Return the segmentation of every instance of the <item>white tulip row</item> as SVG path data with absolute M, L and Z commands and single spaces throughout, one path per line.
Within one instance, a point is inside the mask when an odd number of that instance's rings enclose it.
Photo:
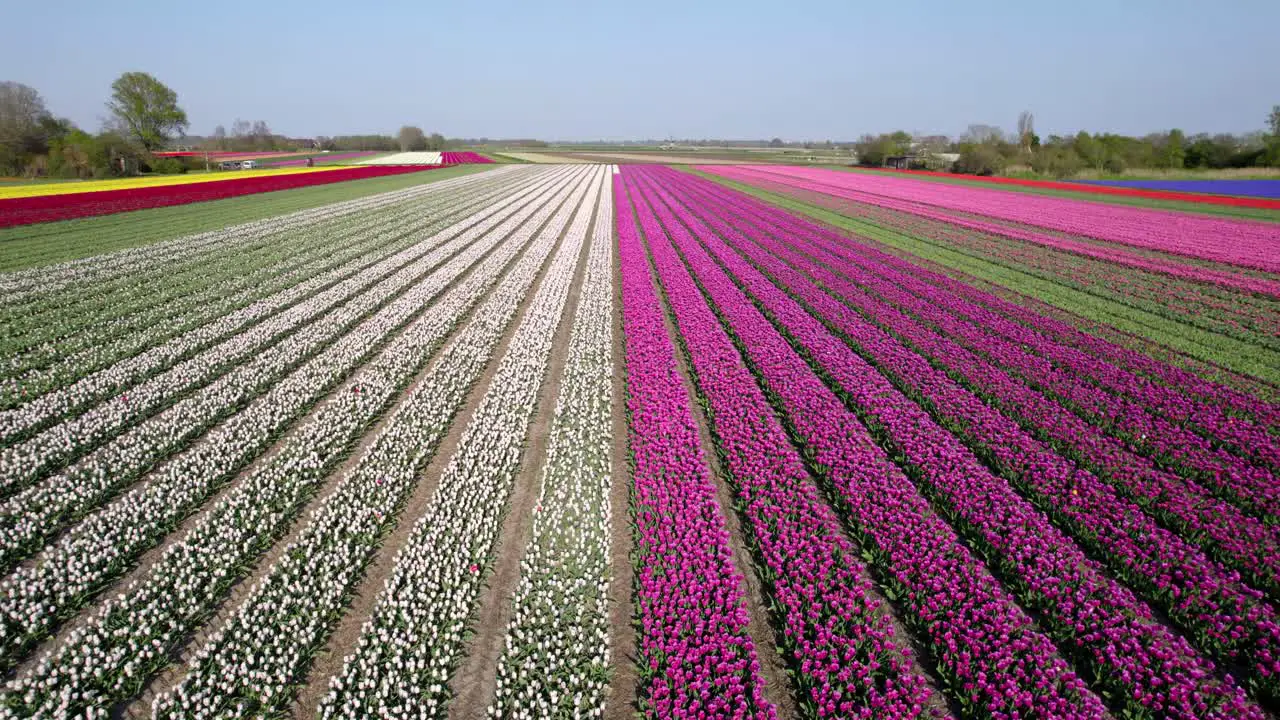
M 475 218 L 465 219 L 427 241 L 437 247 L 349 302 L 337 308 L 159 414 L 147 420 L 97 450 L 66 471 L 20 493 L 0 505 L 0 567 L 6 567 L 35 548 L 68 517 L 75 517 L 94 507 L 106 495 L 132 481 L 153 464 L 178 449 L 222 417 L 238 409 L 339 337 L 340 348 L 352 342 L 348 330 L 407 288 L 413 289 L 363 323 L 389 331 L 422 310 L 426 302 L 501 240 L 503 236 L 489 232 L 521 206 L 503 201 L 504 210 L 458 233 Z M 249 426 L 246 430 L 267 441 L 305 408 L 304 395 L 292 394 L 288 404 L 270 405 L 271 424 Z M 451 274 L 438 272 L 424 276 L 458 252 L 448 269 Z M 249 449 L 243 431 L 233 436 L 245 455 Z M 224 471 L 233 471 L 237 466 L 219 466 Z M 533 214 L 535 203 L 525 213 Z
M 164 407 L 183 395 L 209 382 L 237 364 L 243 362 L 337 306 L 380 283 L 407 263 L 411 263 L 435 249 L 440 241 L 432 237 L 350 276 L 333 286 L 172 367 L 166 371 L 126 390 L 81 415 L 55 425 L 18 445 L 0 451 L 0 489 L 8 490 L 26 485 Z M 98 374 L 81 388 L 91 391 L 102 387 L 122 384 L 118 378 L 128 370 L 127 366 L 112 368 Z
M 513 599 L 513 614 L 497 669 L 495 698 L 487 713 L 496 718 L 596 718 L 603 714 L 610 660 L 608 598 L 610 563 L 612 408 L 613 253 L 612 182 L 606 182 L 595 223 L 591 248 L 552 426 L 530 545 L 521 563 L 521 578 Z
M 403 152 L 371 158 L 357 163 L 363 165 L 440 165 L 443 159 L 441 152 L 413 151 L 415 152 Z
M 504 176 L 470 186 L 477 192 L 433 194 L 424 200 L 437 211 L 427 216 L 421 202 L 403 202 L 389 208 L 350 215 L 321 225 L 309 224 L 272 238 L 264 249 L 219 263 L 199 265 L 187 280 L 168 275 L 159 290 L 152 282 L 135 297 L 119 292 L 97 292 L 90 301 L 30 319 L 41 329 L 18 348 L 11 333 L 4 346 L 15 349 L 0 371 L 0 401 L 28 400 L 51 385 L 71 382 L 109 363 L 269 296 L 313 276 L 358 258 L 371 262 L 411 244 L 412 236 L 364 233 L 370 240 L 354 246 L 350 237 L 359 232 L 400 226 L 407 217 L 423 223 L 444 213 L 464 211 L 472 197 L 488 203 L 489 195 L 511 185 Z
M 517 195 L 528 188 L 527 184 L 507 181 L 505 190 L 494 188 L 483 194 L 463 193 L 442 207 L 418 207 L 405 217 L 398 216 L 399 224 L 393 229 L 378 223 L 344 239 L 356 249 L 363 246 L 386 244 L 385 236 L 389 232 L 406 235 L 407 239 L 369 257 L 344 252 L 347 262 L 337 267 L 315 275 L 272 295 L 101 370 L 12 410 L 0 411 L 0 439 L 19 437 L 56 419 L 62 418 L 91 403 L 120 392 L 134 383 L 145 379 L 200 351 L 250 329 L 281 311 L 295 308 L 300 301 L 316 302 L 315 293 L 332 290 L 335 284 L 394 262 L 396 258 L 409 257 L 424 245 L 416 239 L 425 219 L 430 218 L 431 228 L 437 230 L 460 212 L 481 207 L 493 212 L 501 209 L 494 199 L 518 200 Z M 527 178 L 530 183 L 539 181 L 541 176 Z M 131 409 L 136 413 L 141 407 L 135 403 Z
M 66 704 L 89 711 L 105 708 L 131 695 L 168 661 L 166 652 L 205 619 L 230 586 L 247 572 L 250 563 L 282 534 L 323 479 L 345 456 L 354 441 L 398 395 L 464 315 L 496 283 L 502 282 L 469 327 L 481 327 L 452 344 L 452 357 L 466 357 L 491 334 L 500 334 L 504 315 L 509 318 L 553 244 L 548 233 L 532 245 L 504 280 L 500 275 L 569 191 L 574 178 L 565 174 L 552 201 L 513 232 L 495 251 L 332 395 L 297 431 L 284 437 L 281 447 L 222 496 L 179 542 L 169 547 L 143 578 L 108 600 L 103 608 L 0 694 L 0 717 L 57 716 L 56 708 Z M 164 515 L 167 507 L 199 504 L 183 494 L 189 486 L 217 475 L 217 467 L 202 467 L 189 474 L 181 469 L 150 485 L 155 494 L 140 492 L 126 496 L 110 507 L 123 508 L 128 497 L 140 504 L 131 514 L 99 514 L 87 521 L 106 536 L 102 544 L 93 543 L 94 533 L 87 530 L 78 537 L 78 546 L 59 544 L 69 554 L 60 562 L 41 563 L 47 574 L 69 566 L 62 576 L 71 589 L 57 597 L 75 597 L 77 587 L 95 587 L 93 578 L 85 584 L 74 572 L 82 566 L 106 574 L 117 561 L 110 553 L 156 530 L 139 521 L 149 511 Z M 63 610 L 32 592 L 31 623 L 39 622 L 48 609 Z M 6 584 L 0 596 L 21 592 L 22 583 Z M 456 375 L 436 370 L 436 388 Z M 38 585 L 40 576 L 28 575 L 24 581 Z M 181 518 L 170 513 L 168 528 Z
M 142 271 L 150 271 L 170 265 L 176 259 L 189 259 L 205 253 L 224 257 L 234 252 L 237 243 L 254 240 L 300 224 L 323 221 L 439 192 L 450 192 L 475 181 L 480 174 L 486 177 L 512 172 L 509 168 L 497 167 L 483 172 L 444 180 L 252 221 L 149 245 L 68 261 L 54 265 L 7 273 L 0 280 L 0 308 L 36 299 L 47 299 L 51 293 L 64 288 L 103 283 L 107 280 L 132 277 Z
M 155 699 L 152 712 L 156 718 L 240 717 L 277 712 L 293 693 L 291 680 L 308 665 L 313 648 L 321 642 L 384 532 L 394 525 L 394 518 L 485 365 L 572 212 L 582 200 L 583 185 L 540 234 L 540 242 L 508 276 L 470 324 L 450 344 L 421 385 L 412 391 L 333 493 L 326 498 L 300 534 L 217 632 L 197 650 L 184 679 L 174 690 Z M 550 342 L 528 328 L 555 327 L 583 238 L 570 233 L 560 246 L 526 316 L 511 343 L 507 358 L 546 354 Z M 510 372 L 500 365 L 493 387 L 500 387 Z M 526 413 L 524 398 L 510 406 Z
M 452 192 L 426 194 L 421 198 L 406 197 L 383 207 L 373 206 L 358 213 L 346 212 L 334 218 L 287 226 L 278 221 L 266 224 L 253 244 L 231 243 L 196 258 L 178 257 L 152 268 L 139 268 L 136 273 L 107 282 L 83 282 L 46 294 L 42 302 L 28 303 L 19 307 L 0 308 L 0 353 L 9 356 L 0 366 L 5 387 L 0 387 L 0 402 L 7 408 L 47 390 L 49 384 L 15 383 L 9 379 L 29 369 L 44 367 L 51 358 L 65 363 L 67 358 L 106 339 L 116 340 L 122 332 L 163 338 L 162 327 L 146 317 L 166 318 L 194 311 L 207 319 L 218 316 L 217 304 L 231 310 L 286 285 L 268 273 L 269 282 L 251 286 L 250 272 L 285 268 L 306 259 L 287 251 L 310 252 L 314 246 L 339 243 L 339 233 L 370 229 L 373 224 L 393 224 L 398 216 L 423 217 L 421 203 L 435 204 L 457 199 L 459 189 L 502 185 L 505 174 L 470 176 Z M 240 286 L 252 293 L 237 305 L 227 305 Z
M 341 251 L 346 245 L 341 241 L 361 228 L 360 216 L 326 225 L 324 232 L 305 231 L 280 237 L 280 244 L 213 267 L 204 267 L 196 278 L 170 278 L 150 296 L 125 296 L 116 292 L 103 293 L 95 304 L 86 303 L 45 313 L 30 321 L 37 328 L 19 338 L 7 337 L 2 348 L 10 355 L 0 364 L 0 386 L 5 389 L 0 401 L 13 405 L 41 391 L 36 375 L 54 376 L 81 369 L 103 352 L 97 348 L 105 343 L 136 342 L 168 337 L 194 320 L 201 324 L 309 277 L 304 271 L 318 259 L 326 260 L 325 251 Z M 66 369 L 57 374 L 50 369 L 55 364 Z M 377 250 L 378 245 L 371 245 L 367 251 Z
M 466 621 L 474 611 L 500 527 L 555 334 L 592 216 L 599 203 L 602 173 L 593 168 L 591 194 L 574 221 L 560 253 L 519 329 L 440 479 L 438 490 L 401 550 L 369 620 L 363 626 L 356 650 L 345 658 L 342 672 L 333 678 L 320 711 L 320 718 L 393 718 L 442 716 L 449 696 L 446 679 L 463 648 Z
M 22 443 L 0 451 L 0 489 L 21 486 L 38 479 L 64 461 L 74 457 L 215 378 L 325 313 L 372 287 L 374 296 L 384 298 L 414 279 L 423 269 L 412 264 L 425 257 L 435 263 L 461 248 L 454 239 L 473 221 L 467 219 L 355 274 L 183 362 L 79 416 L 52 427 Z M 89 393 L 96 387 L 118 387 L 134 364 L 129 363 L 93 375 L 94 383 L 76 384 L 74 392 Z M 505 207 L 516 200 L 515 196 L 502 200 L 496 207 Z

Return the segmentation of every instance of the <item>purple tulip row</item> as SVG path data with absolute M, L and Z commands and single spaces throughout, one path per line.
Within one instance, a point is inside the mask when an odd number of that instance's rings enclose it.
M 987 219 L 953 209 L 947 209 L 924 203 L 842 188 L 825 182 L 780 176 L 754 168 L 734 168 L 720 172 L 728 177 L 756 182 L 776 182 L 781 186 L 825 194 L 879 209 L 909 213 L 922 219 L 947 223 L 959 228 L 1007 238 L 1050 250 L 1058 251 L 1189 282 L 1208 284 L 1227 290 L 1247 292 L 1274 298 L 1280 296 L 1280 284 L 1271 279 L 1249 276 L 1250 270 L 1222 266 L 1208 267 L 1174 257 L 1160 254 L 1156 250 L 1100 244 L 1093 239 L 1065 236 L 1014 224 L 998 219 Z
M 688 223 L 705 240 L 707 235 L 688 211 L 677 203 L 658 211 L 716 305 L 745 346 L 746 355 L 785 410 L 805 451 L 831 482 L 851 523 L 910 615 L 906 620 L 932 647 L 937 667 L 967 715 L 1000 717 L 1099 717 L 1106 713 L 1098 698 L 1090 693 L 1021 609 L 919 494 L 849 410 L 718 270 L 679 223 Z M 718 322 L 700 298 L 687 304 L 700 307 L 702 322 L 714 328 Z M 670 293 L 679 281 L 695 293 L 685 273 L 673 271 L 677 279 L 665 281 Z M 636 171 L 645 180 L 651 170 Z M 659 190 L 650 190 L 659 199 L 666 195 Z
M 678 374 L 673 345 L 664 326 L 662 311 L 650 280 L 644 248 L 625 195 L 615 175 L 614 190 L 622 283 L 623 321 L 626 343 L 628 438 L 633 461 L 633 501 L 637 548 L 636 601 L 640 623 L 638 657 L 644 715 L 651 718 L 776 718 L 776 711 L 763 697 L 758 661 L 749 634 L 741 578 L 734 569 L 727 531 L 700 443 L 689 399 Z
M 1146 452 L 1164 456 L 1208 477 L 1224 474 L 1223 485 L 1231 488 L 1248 485 L 1267 494 L 1275 494 L 1274 483 L 1268 482 L 1271 472 L 1249 468 L 1249 463 L 1216 447 L 1219 443 L 1227 443 L 1240 454 L 1257 460 L 1265 468 L 1280 467 L 1280 446 L 1265 427 L 1223 414 L 1222 409 L 1191 402 L 1172 389 L 1141 382 L 1131 374 L 1119 371 L 1089 356 L 1038 337 L 1008 320 L 965 303 L 962 312 L 974 317 L 974 321 L 1009 339 L 1015 350 L 1029 355 L 1032 349 L 1044 359 L 1038 361 L 1047 380 L 1057 380 L 1055 392 L 1092 414 L 1126 430 L 1132 440 L 1149 445 Z M 864 246 L 852 245 L 831 248 L 855 261 L 880 265 L 886 254 Z M 1117 401 L 1076 377 L 1100 378 L 1096 386 L 1121 397 Z M 1170 422 L 1166 418 L 1201 429 L 1200 434 Z M 1125 404 L 1125 410 L 1115 407 L 1116 401 Z M 1151 416 L 1149 409 L 1158 412 L 1160 416 Z M 921 281 L 916 281 L 916 286 L 928 286 Z M 1212 444 L 1203 435 L 1212 437 Z
M 1071 325 L 1043 315 L 978 289 L 965 286 L 955 291 L 967 299 L 1003 316 L 1024 327 L 1023 332 L 1035 332 L 1052 339 L 1066 350 L 1083 352 L 1092 364 L 1090 381 L 1109 388 L 1129 386 L 1144 390 L 1166 410 L 1173 413 L 1190 413 L 1189 419 L 1207 428 L 1215 438 L 1224 435 L 1223 429 L 1242 427 L 1238 431 L 1265 438 L 1266 428 L 1280 428 L 1280 407 L 1238 390 L 1209 381 L 1196 374 L 1132 351 L 1086 333 Z M 945 275 L 923 268 L 908 261 L 867 247 L 860 251 L 878 255 L 881 261 L 932 283 L 955 285 L 954 281 Z M 787 185 L 764 179 L 751 179 L 752 184 L 793 195 L 802 192 Z M 806 199 L 834 197 L 808 193 Z M 1250 443 L 1251 448 L 1266 444 Z
M 962 303 L 938 288 L 917 297 L 877 274 L 892 276 L 889 272 L 868 263 L 859 265 L 824 252 L 817 244 L 795 242 L 795 246 L 818 262 L 812 275 L 847 300 L 861 306 L 865 315 L 931 358 L 963 381 L 1065 454 L 1098 471 L 1163 520 L 1223 551 L 1223 561 L 1250 573 L 1273 592 L 1280 587 L 1280 538 L 1274 526 L 1269 526 L 1216 497 L 1201 486 L 1162 469 L 1151 460 L 1131 452 L 1121 441 L 1105 433 L 1106 423 L 1091 424 L 1063 410 L 1056 400 L 1034 389 L 1067 385 L 1082 393 L 1090 390 L 1040 357 L 1026 352 L 1015 344 L 984 333 L 980 326 L 949 313 Z M 1261 479 L 1260 494 L 1273 492 L 1265 481 L 1269 474 L 1254 467 L 1243 471 Z M 796 267 L 808 262 L 801 254 L 782 252 L 778 254 Z M 1105 402 L 1126 402 L 1093 389 Z M 1135 408 L 1133 429 L 1144 419 Z M 1188 445 L 1205 442 L 1197 435 L 1187 439 Z M 1170 434 L 1186 434 L 1185 429 L 1174 426 Z M 838 268 L 840 275 L 830 272 L 827 267 Z M 1127 434 L 1141 431 L 1127 428 Z
M 753 172 L 795 183 L 805 183 L 880 203 L 910 204 L 918 210 L 943 209 L 1072 234 L 1119 244 L 1113 250 L 1123 252 L 1131 247 L 1271 272 L 1280 272 L 1280 260 L 1275 257 L 1275 248 L 1280 239 L 1280 228 L 1272 223 L 1221 218 L 979 188 L 912 179 L 803 167 L 768 166 L 756 168 L 733 168 L 732 172 Z M 1235 276 L 1249 288 L 1275 296 L 1280 292 L 1280 283 L 1269 281 L 1250 282 L 1245 276 Z M 1058 237 L 1035 232 L 1036 242 L 1055 245 Z M 1130 257 L 1142 257 L 1137 253 L 1125 253 Z
M 891 367 L 907 386 L 924 398 L 972 445 L 983 448 L 1046 504 L 1089 545 L 1097 547 L 1130 584 L 1144 588 L 1155 602 L 1194 633 L 1201 644 L 1227 663 L 1250 663 L 1262 683 L 1273 686 L 1280 652 L 1280 627 L 1276 616 L 1258 592 L 1243 585 L 1237 573 L 1222 569 L 1174 534 L 1165 531 L 1089 473 L 1072 465 L 1020 430 L 1018 426 L 951 381 L 922 358 L 818 290 L 816 286 L 773 257 L 752 255 L 752 260 L 776 275 L 790 277 L 825 308 L 827 321 L 849 336 L 869 339 L 864 348 L 875 348 L 880 367 Z M 992 394 L 1003 396 L 1004 404 L 1032 416 L 1036 423 L 1050 428 L 1070 416 L 999 371 L 988 367 L 965 350 L 864 291 L 876 281 L 852 265 L 830 257 L 811 262 L 755 230 L 754 243 L 815 278 L 881 325 Z M 1231 525 L 1212 513 L 1206 514 L 1214 529 L 1196 521 L 1201 499 L 1178 496 L 1176 484 L 1160 485 L 1160 476 L 1146 478 L 1146 485 L 1121 474 L 1115 477 L 1137 495 L 1142 493 L 1184 512 L 1192 536 L 1216 530 L 1223 543 L 1232 543 Z M 1274 563 L 1274 537 L 1255 521 L 1251 529 L 1263 544 L 1233 543 L 1243 562 Z M 719 222 L 716 229 L 746 253 L 752 244 L 742 233 Z M 795 241 L 797 230 L 781 227 L 772 232 Z M 949 299 L 940 291 L 931 301 L 944 307 Z M 852 276 L 854 283 L 827 269 L 828 264 Z M 770 223 L 748 209 L 755 222 Z M 1088 426 L 1068 430 L 1088 434 Z
M 994 234 L 982 232 L 908 213 L 761 180 L 752 185 L 903 233 L 958 252 L 992 262 L 1058 284 L 1117 301 L 1195 327 L 1276 348 L 1280 342 L 1280 314 L 1274 313 L 1274 300 L 1207 283 L 1194 282 Z
M 905 644 L 897 641 L 887 609 L 877 600 L 853 546 L 842 535 L 838 520 L 823 500 L 768 402 L 681 264 L 666 236 L 678 238 L 684 231 L 667 216 L 661 225 L 649 205 L 654 198 L 635 188 L 629 172 L 623 176 L 635 196 L 637 213 L 707 407 L 720 451 L 746 517 L 747 530 L 776 604 L 776 621 L 784 630 L 783 648 L 794 660 L 800 702 L 818 717 L 910 718 L 934 715 L 924 677 L 913 671 Z
M 867 306 L 863 313 L 884 326 L 889 318 L 899 318 L 892 331 L 921 348 L 930 349 L 934 361 L 964 375 L 968 383 L 1035 428 L 1037 433 L 1087 464 L 1100 469 L 1141 503 L 1183 532 L 1221 550 L 1223 561 L 1249 573 L 1270 590 L 1280 587 L 1280 540 L 1275 529 L 1218 500 L 1196 485 L 1158 468 L 1150 460 L 1132 454 L 1120 442 L 1061 409 L 1057 403 L 1028 388 L 982 358 L 995 358 L 1022 378 L 1042 384 L 1048 377 L 1107 402 L 1128 402 L 1080 384 L 1048 362 L 1023 350 L 1044 340 L 1028 336 L 1022 346 L 981 330 L 1002 324 L 1000 317 L 982 317 L 981 324 L 963 319 L 972 308 L 952 294 L 890 269 L 872 257 L 837 247 L 845 238 L 818 229 L 794 224 L 781 229 L 757 215 L 750 220 L 816 260 L 808 271 L 830 288 Z M 1263 492 L 1272 492 L 1269 473 L 1249 467 Z M 913 314 L 913 320 L 900 316 L 898 307 Z M 1197 435 L 1184 439 L 1188 444 L 1203 442 Z M 797 254 L 791 264 L 811 262 Z M 929 328 L 939 328 L 951 337 L 941 337 Z M 838 267 L 842 275 L 831 273 L 830 267 Z
M 939 506 L 984 549 L 1007 576 L 1023 601 L 1036 609 L 1065 646 L 1073 648 L 1105 687 L 1120 688 L 1147 712 L 1169 717 L 1261 716 L 1232 682 L 1216 680 L 1212 664 L 1202 658 L 1182 639 L 1160 625 L 1141 601 L 1105 575 L 1065 536 L 999 478 L 992 475 L 969 450 L 871 366 L 839 342 L 783 292 L 757 274 L 751 286 L 757 300 L 777 316 L 799 343 L 840 387 L 930 491 Z M 929 377 L 927 363 L 886 368 L 898 377 L 924 375 L 916 389 L 921 400 L 947 400 L 945 378 Z M 889 337 L 868 326 L 860 336 L 849 333 L 864 350 L 891 363 L 904 358 L 893 355 Z M 804 288 L 797 274 L 779 273 L 793 291 L 817 309 L 833 299 L 811 286 Z M 852 315 L 847 308 L 827 306 L 827 319 Z M 747 283 L 754 269 L 741 264 L 734 271 Z M 694 182 L 674 177 L 663 179 L 669 187 Z M 784 219 L 787 214 L 761 206 L 759 210 Z
M 1069 324 L 918 266 L 905 259 L 867 247 L 860 247 L 859 251 L 896 270 L 930 284 L 949 287 L 976 311 L 996 320 L 998 331 L 1016 342 L 1036 343 L 1027 339 L 1039 337 L 1050 342 L 1054 362 L 1067 364 L 1078 376 L 1113 392 L 1124 392 L 1145 400 L 1171 418 L 1196 425 L 1214 437 L 1265 438 L 1280 428 L 1280 406 L 1231 387 L 1210 381 L 1193 372 L 1169 364 L 1090 334 Z M 1256 448 L 1260 443 L 1246 440 Z

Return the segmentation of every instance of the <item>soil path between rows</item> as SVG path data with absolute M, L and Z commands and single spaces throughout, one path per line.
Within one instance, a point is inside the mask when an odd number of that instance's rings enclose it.
M 612 576 L 609 593 L 612 674 L 604 714 L 605 720 L 633 720 L 637 711 L 638 674 L 637 669 L 634 587 L 635 579 L 633 563 L 634 544 L 634 521 L 631 510 L 633 476 L 631 467 L 626 414 L 626 369 L 622 318 L 621 269 L 616 226 L 610 237 L 613 244 L 613 335 L 612 339 L 613 379 L 612 431 L 613 435 L 611 482 L 611 558 Z

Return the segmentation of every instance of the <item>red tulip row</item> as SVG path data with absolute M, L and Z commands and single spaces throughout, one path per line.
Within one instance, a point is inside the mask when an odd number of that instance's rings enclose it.
M 216 200 L 238 196 L 429 170 L 432 166 L 361 166 L 314 172 L 285 174 L 137 188 L 0 199 L 0 228 L 64 220 Z

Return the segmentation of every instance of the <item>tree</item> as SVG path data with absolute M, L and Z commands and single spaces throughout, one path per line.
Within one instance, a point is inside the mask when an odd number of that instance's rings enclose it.
M 45 152 L 48 147 L 41 123 L 49 114 L 40 95 L 34 88 L 20 83 L 7 81 L 0 83 L 0 175 L 16 175 L 21 173 L 31 157 Z
M 1268 124 L 1270 129 L 1270 133 L 1265 139 L 1265 146 L 1263 158 L 1268 165 L 1280 167 L 1280 104 L 1273 107 L 1268 119 Z
M 994 126 L 982 124 L 970 124 L 965 132 L 961 137 L 962 142 L 976 143 L 980 144 L 997 145 L 1004 142 L 1004 132 L 999 128 Z
M 778 137 L 773 137 L 769 143 L 769 147 L 774 148 L 780 148 L 784 146 L 784 142 Z
M 1032 156 L 1030 164 L 1035 173 L 1051 175 L 1058 178 L 1067 178 L 1076 174 L 1080 169 L 1082 164 L 1080 156 L 1070 148 L 1057 145 L 1039 148 Z
M 220 124 L 214 128 L 212 137 L 215 149 L 220 150 L 227 150 L 227 132 L 224 126 Z
M 1168 133 L 1162 154 L 1163 166 L 1173 169 L 1180 169 L 1184 168 L 1185 156 L 1184 144 L 1185 138 L 1184 133 L 1179 129 L 1175 128 Z
M 427 140 L 427 145 L 426 149 L 432 151 L 443 151 L 446 147 L 446 139 L 439 133 L 432 133 Z
M 890 134 L 882 134 L 878 136 L 864 135 L 855 145 L 859 164 L 870 166 L 883 166 L 888 157 L 907 154 L 912 142 L 912 136 L 904 131 L 897 131 Z
M 424 151 L 428 149 L 428 144 L 426 136 L 424 132 L 421 128 L 414 126 L 404 126 L 400 128 L 397 138 L 401 152 L 418 151 Z
M 177 94 L 154 77 L 144 72 L 125 72 L 112 85 L 112 99 L 107 103 L 107 107 L 120 130 L 129 138 L 149 151 L 163 147 L 174 133 L 181 136 L 189 125 L 186 113 L 177 105 Z
M 266 122 L 259 120 L 253 124 L 251 132 L 252 144 L 255 149 L 264 150 L 274 149 L 274 141 L 272 132 Z
M 1019 143 L 1022 150 L 1027 153 L 1031 152 L 1035 136 L 1034 125 L 1034 117 L 1030 111 L 1023 111 L 1019 116 L 1017 125 Z
M 954 171 L 960 173 L 966 173 L 984 176 L 994 175 L 1004 169 L 1005 159 L 996 148 L 989 144 L 964 143 L 961 148 L 960 158 L 955 162 Z
M 1085 131 L 1080 131 L 1076 136 L 1072 144 L 1075 152 L 1084 164 L 1100 171 L 1103 167 L 1105 156 L 1105 151 L 1101 144 Z

